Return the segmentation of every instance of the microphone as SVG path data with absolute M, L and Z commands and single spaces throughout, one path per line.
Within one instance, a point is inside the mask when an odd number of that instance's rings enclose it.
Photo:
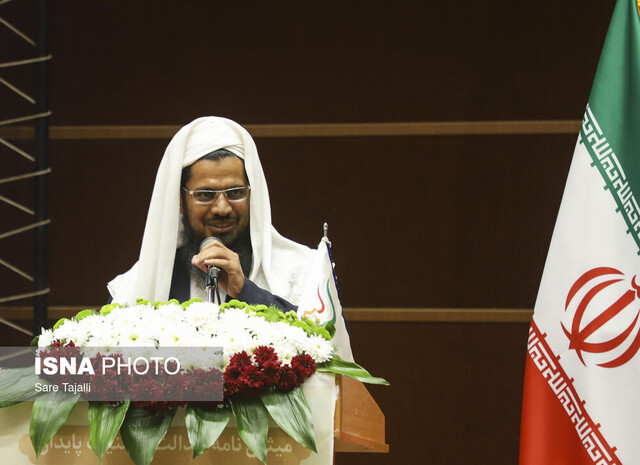
M 212 236 L 204 239 L 201 243 L 199 247 L 199 251 L 202 251 L 206 246 L 215 241 L 222 244 L 222 241 L 217 237 Z M 208 276 L 210 276 L 213 278 L 217 278 L 220 272 L 220 268 L 216 266 L 211 265 L 207 265 Z
M 216 266 L 211 265 L 207 265 L 207 270 L 206 274 L 205 287 L 207 291 L 207 296 L 208 302 L 214 302 L 214 291 L 219 305 L 222 303 L 221 300 L 218 285 L 218 277 L 220 272 L 220 268 Z M 201 242 L 199 249 L 200 251 L 212 242 L 215 241 L 222 243 L 222 242 L 219 238 L 211 236 L 212 237 L 208 237 Z

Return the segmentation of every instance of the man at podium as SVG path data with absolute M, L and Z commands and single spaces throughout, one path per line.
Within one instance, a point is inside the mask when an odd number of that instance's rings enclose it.
M 219 281 L 222 301 L 234 298 L 252 304 L 273 304 L 284 310 L 295 308 L 304 290 L 305 279 L 313 261 L 314 251 L 281 236 L 271 224 L 271 211 L 267 186 L 254 141 L 246 130 L 233 121 L 218 117 L 203 117 L 195 120 L 179 130 L 168 145 L 158 170 L 150 204 L 138 261 L 130 270 L 112 280 L 107 286 L 114 302 L 133 305 L 138 297 L 153 301 L 164 301 L 173 298 L 183 301 L 196 297 L 206 300 L 205 277 L 207 266 L 214 266 L 220 269 Z M 200 248 L 202 241 L 209 237 L 217 238 Z

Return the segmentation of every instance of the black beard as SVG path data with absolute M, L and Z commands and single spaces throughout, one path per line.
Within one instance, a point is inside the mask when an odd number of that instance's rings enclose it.
M 178 249 L 176 258 L 184 269 L 189 271 L 191 278 L 195 280 L 197 284 L 204 287 L 205 281 L 205 273 L 199 268 L 192 265 L 191 260 L 193 256 L 199 253 L 201 241 L 205 239 L 197 236 L 190 226 L 187 215 L 183 215 L 183 222 L 184 230 L 182 240 L 183 238 L 184 246 Z M 244 231 L 242 231 L 234 241 L 229 244 L 224 243 L 229 249 L 238 254 L 244 276 L 249 276 L 252 265 L 252 247 L 250 235 L 250 228 L 248 224 Z

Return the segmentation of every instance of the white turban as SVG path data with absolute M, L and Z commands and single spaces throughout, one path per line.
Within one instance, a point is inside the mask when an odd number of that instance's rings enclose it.
M 250 234 L 253 251 L 253 261 L 249 278 L 259 286 L 296 304 L 303 291 L 305 277 L 313 259 L 313 250 L 282 237 L 271 225 L 270 203 L 266 182 L 254 141 L 246 130 L 232 120 L 216 117 L 204 117 L 195 120 L 179 130 L 168 145 L 158 170 L 149 209 L 138 262 L 127 272 L 117 277 L 107 285 L 114 302 L 133 304 L 139 297 L 154 301 L 168 301 L 176 249 L 181 246 L 180 181 L 182 168 L 189 166 L 208 153 L 223 148 L 228 150 L 244 160 L 245 171 L 251 187 L 250 206 Z

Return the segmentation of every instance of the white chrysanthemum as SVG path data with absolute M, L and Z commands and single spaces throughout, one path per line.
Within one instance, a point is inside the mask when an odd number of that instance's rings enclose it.
M 153 310 L 150 318 L 160 319 L 168 321 L 182 321 L 184 318 L 184 312 L 182 308 L 174 304 L 167 305 L 163 305 L 158 308 Z
M 260 328 L 260 331 L 259 331 L 253 335 L 257 341 L 258 345 L 273 346 L 283 342 L 286 339 L 283 334 L 283 329 L 290 328 L 288 324 L 282 322 L 274 323 L 268 323 L 265 321 L 266 325 Z
M 298 355 L 298 351 L 294 342 L 292 341 L 283 341 L 275 345 L 274 344 L 274 349 L 278 356 L 278 360 L 282 362 L 283 365 L 290 365 L 291 361 L 294 356 Z
M 234 330 L 222 330 L 218 336 L 222 344 L 226 351 L 228 349 L 237 352 L 244 350 L 248 352 L 252 351 L 255 347 L 255 341 L 251 335 L 247 332 L 242 330 L 238 331 Z
M 78 322 L 72 321 L 67 322 L 54 331 L 54 340 L 59 339 L 66 343 L 73 342 L 75 346 L 81 346 L 85 345 L 88 340 L 90 335 L 85 331 L 79 328 Z
M 77 326 L 77 322 L 72 320 L 68 320 L 61 325 L 57 329 L 53 330 L 53 339 L 68 340 L 75 334 Z
M 89 331 L 93 328 L 97 327 L 102 325 L 103 318 L 98 314 L 93 315 L 89 315 L 83 318 L 78 322 L 77 321 L 78 330 L 85 330 Z
M 102 325 L 93 329 L 92 336 L 88 341 L 86 345 L 94 347 L 103 347 L 107 348 L 115 346 L 118 344 L 118 339 L 116 334 L 111 327 L 107 325 Z
M 251 355 L 257 346 L 254 339 L 248 334 L 243 332 L 241 333 L 233 333 L 221 334 L 218 340 L 224 352 L 224 367 L 228 365 L 230 358 L 233 354 L 244 350 Z
M 194 347 L 192 348 L 180 348 L 178 352 L 175 352 L 175 356 L 180 360 L 181 368 L 184 369 L 209 369 L 215 367 L 221 369 L 222 367 L 222 353 L 219 348 L 203 347 Z
M 123 326 L 125 325 L 119 325 L 115 328 L 118 335 L 117 341 L 117 345 L 127 347 L 145 347 L 154 346 L 156 342 L 154 336 L 147 326 L 139 323 Z
M 181 323 L 169 328 L 157 335 L 157 339 L 159 347 L 187 347 L 198 346 L 202 340 L 201 336 L 196 329 L 187 325 Z
M 226 309 L 225 312 L 221 313 L 219 317 L 220 323 L 222 326 L 235 327 L 247 327 L 249 317 L 244 310 L 240 309 Z
M 181 342 L 180 347 L 206 347 L 211 345 L 210 341 L 211 339 L 210 335 L 195 330 L 195 328 L 190 328 L 190 334 L 187 336 L 182 338 Z
M 294 343 L 298 348 L 302 349 L 306 343 L 308 336 L 305 331 L 301 328 L 293 326 L 290 326 L 284 323 L 283 323 L 278 327 L 282 333 L 282 339 Z
M 194 302 L 184 310 L 185 317 L 185 321 L 202 322 L 206 321 L 217 320 L 219 313 L 219 305 L 207 302 Z M 199 324 L 195 325 L 199 327 Z
M 304 348 L 304 352 L 308 353 L 317 363 L 322 363 L 328 361 L 331 357 L 333 353 L 334 348 L 330 341 L 328 341 L 321 336 L 317 335 L 312 335 L 307 339 L 307 343 Z
M 53 342 L 54 340 L 53 331 L 51 330 L 46 330 L 42 327 L 42 331 L 38 340 L 38 346 L 41 347 L 46 347 L 50 346 Z

